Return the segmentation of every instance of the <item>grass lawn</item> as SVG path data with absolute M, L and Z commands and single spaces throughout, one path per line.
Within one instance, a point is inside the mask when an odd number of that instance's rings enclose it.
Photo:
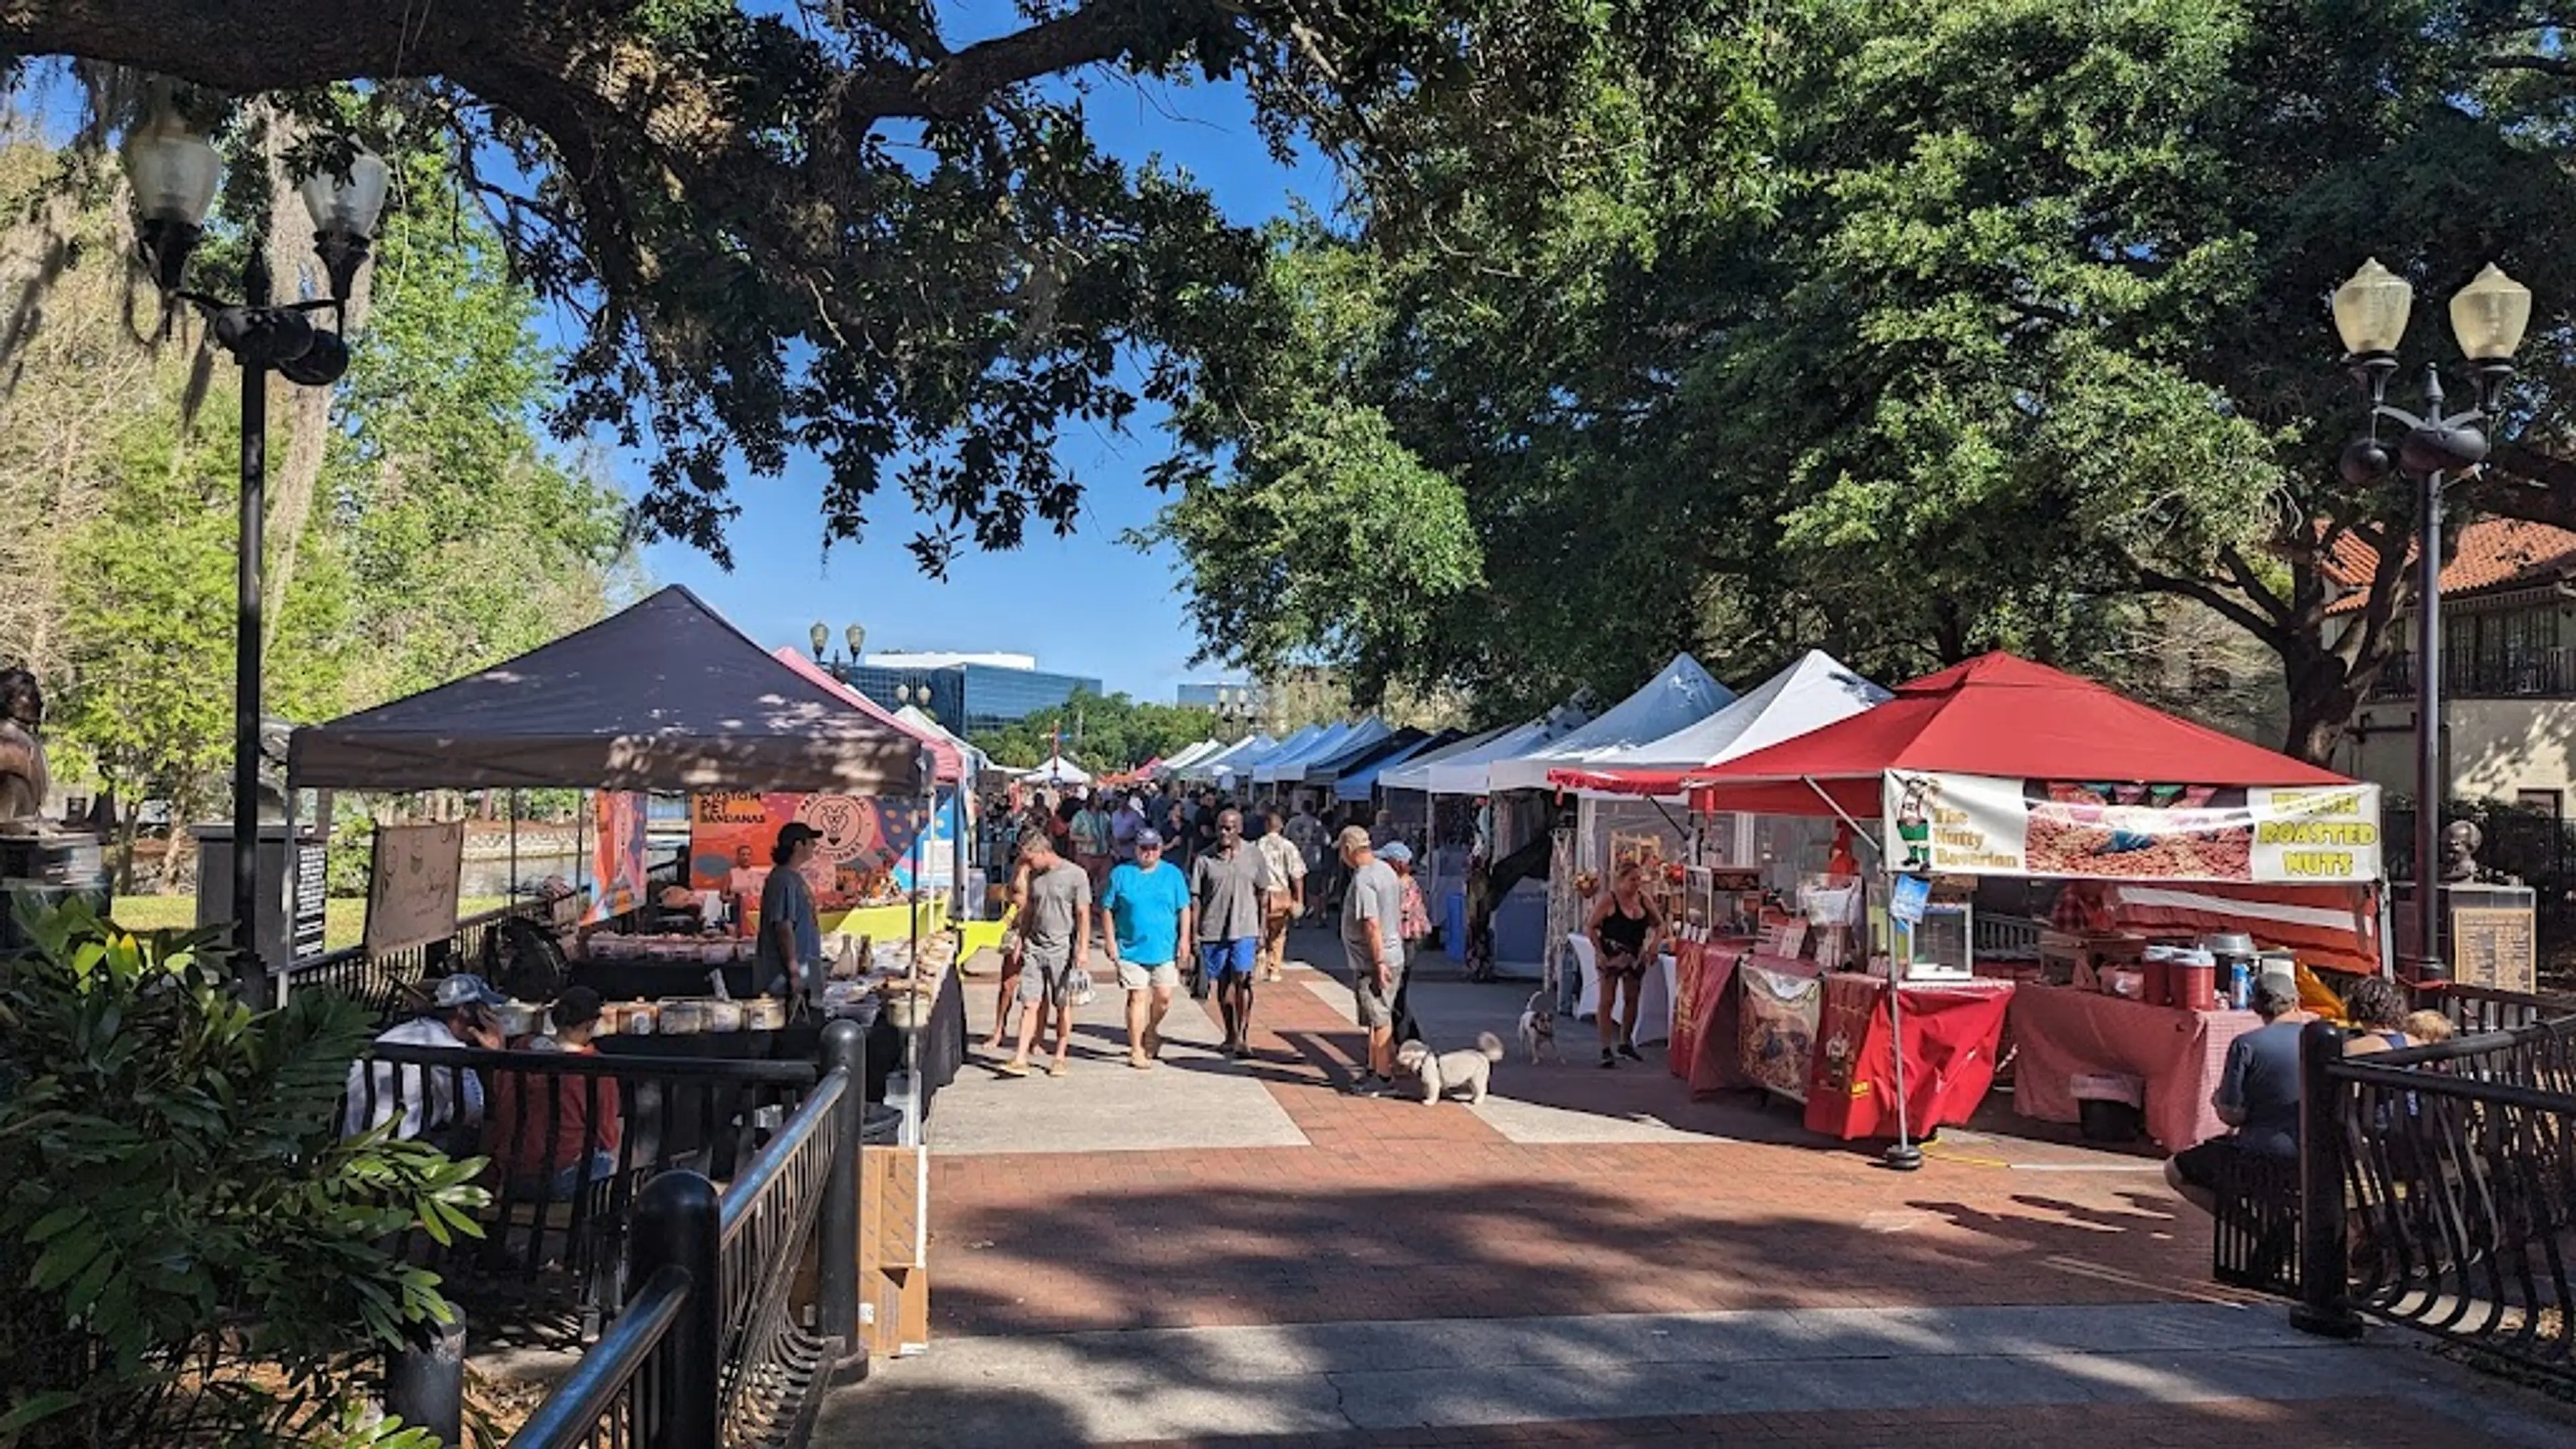
M 196 904 L 194 896 L 153 895 L 120 897 L 113 904 L 113 918 L 121 925 L 132 931 L 191 928 L 196 923 Z M 334 899 L 326 902 L 325 948 L 333 950 L 358 944 L 362 938 L 366 902 L 360 898 Z M 460 918 L 500 909 L 507 902 L 501 897 L 461 899 L 458 907 Z

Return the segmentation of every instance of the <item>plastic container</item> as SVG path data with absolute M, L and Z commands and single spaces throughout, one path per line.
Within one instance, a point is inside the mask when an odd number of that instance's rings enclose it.
M 2170 964 L 2169 971 L 2174 1006 L 2193 1011 L 2209 1011 L 2218 1009 L 2217 976 L 2215 962 L 2192 961 Z
M 2143 1004 L 2160 1007 L 2169 1005 L 2172 999 L 2171 964 L 2161 960 L 2147 960 L 2140 964 L 2141 988 L 2139 999 Z

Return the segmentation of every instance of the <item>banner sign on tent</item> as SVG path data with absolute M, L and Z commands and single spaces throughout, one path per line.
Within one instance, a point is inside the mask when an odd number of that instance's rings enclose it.
M 2313 884 L 2366 883 L 2381 878 L 2379 791 L 2372 785 L 2280 788 L 2028 780 L 1981 776 L 1890 771 L 1884 776 L 1884 811 L 1892 832 L 1891 868 L 1913 873 Z
M 954 880 L 953 843 L 957 835 L 955 791 L 949 790 L 936 810 L 926 812 L 918 799 L 821 793 L 706 793 L 691 797 L 690 885 L 695 889 L 733 892 L 745 898 L 748 910 L 756 911 L 779 828 L 800 821 L 821 833 L 806 875 L 826 910 L 882 896 L 881 883 L 897 891 L 944 886 Z M 922 878 L 915 882 L 913 849 L 920 836 Z

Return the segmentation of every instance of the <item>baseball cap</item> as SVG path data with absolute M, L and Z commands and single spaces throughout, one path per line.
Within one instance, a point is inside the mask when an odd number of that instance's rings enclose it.
M 1400 841 L 1391 841 L 1375 848 L 1375 852 L 1379 858 L 1393 864 L 1409 864 L 1414 858 L 1409 846 Z
M 779 848 L 786 848 L 804 840 L 820 840 L 823 833 L 816 828 L 802 821 L 791 821 L 780 828 L 776 839 Z
M 1159 849 L 1165 844 L 1159 831 L 1149 827 L 1137 829 L 1133 838 L 1133 843 L 1136 849 Z
M 432 1000 L 439 1009 L 449 1009 L 467 1005 L 496 1006 L 507 1004 L 509 998 L 489 985 L 480 975 L 462 973 L 439 979 Z
M 1344 850 L 1354 850 L 1373 849 L 1369 831 L 1365 827 L 1358 825 L 1351 825 L 1343 828 L 1336 837 L 1338 848 Z

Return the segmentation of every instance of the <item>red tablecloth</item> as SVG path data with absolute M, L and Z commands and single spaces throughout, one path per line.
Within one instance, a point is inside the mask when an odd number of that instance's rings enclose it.
M 2171 1153 L 2226 1131 L 2209 1102 L 2223 1070 L 2226 1049 L 2237 1036 L 2262 1024 L 2254 1012 L 2203 1012 L 2148 1005 L 2091 991 L 2035 985 L 2023 987 L 2011 1001 L 2010 1024 L 2016 1051 L 2015 1112 L 2039 1120 L 2065 1122 L 2080 1120 L 2071 1080 L 2078 1074 L 2122 1073 L 2145 1080 L 2144 1116 L 2149 1136 Z
M 1906 1124 L 1915 1135 L 1969 1119 L 1991 1085 L 2014 983 L 1980 980 L 1908 984 L 1901 988 Z M 1884 978 L 1856 973 L 1827 974 L 1806 1103 L 1805 1126 L 1845 1140 L 1897 1135 L 1895 1041 Z
M 1672 1032 L 1667 1061 L 1672 1074 L 1684 1079 L 1694 1096 L 1751 1084 L 1738 1063 L 1739 1010 L 1734 978 L 1737 964 L 1750 946 L 1750 941 L 1719 940 L 1706 943 L 1682 942 L 1675 946 L 1675 986 Z

